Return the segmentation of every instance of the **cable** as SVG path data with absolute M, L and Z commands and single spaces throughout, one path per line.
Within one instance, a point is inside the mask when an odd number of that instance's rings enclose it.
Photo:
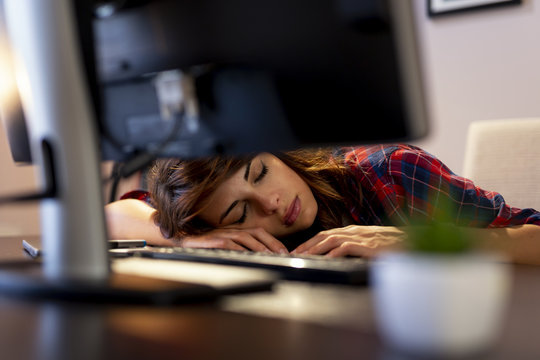
M 181 113 L 174 116 L 174 121 L 172 129 L 165 139 L 164 139 L 152 150 L 147 150 L 137 154 L 125 162 L 118 162 L 114 163 L 110 178 L 107 180 L 112 182 L 109 198 L 109 202 L 115 201 L 117 193 L 117 189 L 120 181 L 123 178 L 128 178 L 137 172 L 146 168 L 157 158 L 166 147 L 170 143 L 174 140 L 182 124 L 182 120 L 185 113 L 182 109 Z
M 169 70 L 158 73 L 154 79 L 154 85 L 156 89 L 156 93 L 160 106 L 161 119 L 173 120 L 173 125 L 170 133 L 151 150 L 146 149 L 139 153 L 135 153 L 126 162 L 114 164 L 113 171 L 111 176 L 112 184 L 109 199 L 110 203 L 115 200 L 119 181 L 123 178 L 129 177 L 137 172 L 146 168 L 159 156 L 169 143 L 173 141 L 180 130 L 182 124 L 185 123 L 188 132 L 197 132 L 199 125 L 199 111 L 195 88 L 195 81 L 193 75 L 177 70 Z

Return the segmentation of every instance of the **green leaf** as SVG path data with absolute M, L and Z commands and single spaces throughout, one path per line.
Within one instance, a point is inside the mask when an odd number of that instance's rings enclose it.
M 450 223 L 436 222 L 430 224 L 410 227 L 407 232 L 407 241 L 409 249 L 413 251 L 423 252 L 444 253 L 461 253 L 469 251 L 472 244 L 467 234 L 466 229 L 462 228 Z
M 472 247 L 472 242 L 467 229 L 456 225 L 457 213 L 458 209 L 456 204 L 446 197 L 440 197 L 431 203 L 434 204 L 432 217 L 422 220 L 416 219 L 412 222 L 411 226 L 406 229 L 407 235 L 407 244 L 409 249 L 413 251 L 449 254 L 452 253 L 463 253 L 469 251 Z

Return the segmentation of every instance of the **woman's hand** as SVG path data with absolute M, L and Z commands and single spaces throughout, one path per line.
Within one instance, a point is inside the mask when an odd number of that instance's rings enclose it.
M 367 257 L 372 257 L 382 251 L 399 249 L 406 236 L 405 232 L 396 227 L 388 226 L 368 226 L 350 225 L 350 226 L 323 231 L 299 246 L 290 254 L 325 254 L 330 257 L 354 256 Z
M 248 250 L 261 252 L 288 253 L 286 247 L 277 239 L 261 228 L 245 229 L 240 230 L 234 229 L 227 229 L 224 228 L 212 230 L 202 235 L 195 236 L 191 236 L 176 240 L 177 244 L 176 246 L 196 248 L 214 248 L 234 250 Z

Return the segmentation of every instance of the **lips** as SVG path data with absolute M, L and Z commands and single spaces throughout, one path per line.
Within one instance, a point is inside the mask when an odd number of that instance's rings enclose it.
M 297 219 L 300 213 L 301 207 L 301 203 L 299 197 L 296 197 L 287 210 L 287 211 L 283 219 L 284 225 L 288 226 L 292 225 Z

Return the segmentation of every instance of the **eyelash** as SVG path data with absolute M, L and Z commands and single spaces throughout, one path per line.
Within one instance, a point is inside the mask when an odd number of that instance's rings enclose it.
M 258 183 L 260 181 L 267 175 L 268 171 L 268 167 L 263 163 L 262 164 L 262 168 L 261 172 L 254 181 L 254 183 Z
M 262 168 L 261 172 L 256 178 L 253 183 L 257 183 L 263 179 L 268 173 L 268 168 L 263 162 L 262 164 Z M 247 204 L 244 204 L 243 211 L 243 212 L 241 216 L 236 222 L 237 224 L 241 224 L 245 222 L 247 215 Z
M 243 211 L 242 215 L 239 220 L 236 221 L 237 224 L 241 224 L 244 223 L 245 219 L 246 219 L 247 209 L 247 205 L 248 204 L 244 203 Z

